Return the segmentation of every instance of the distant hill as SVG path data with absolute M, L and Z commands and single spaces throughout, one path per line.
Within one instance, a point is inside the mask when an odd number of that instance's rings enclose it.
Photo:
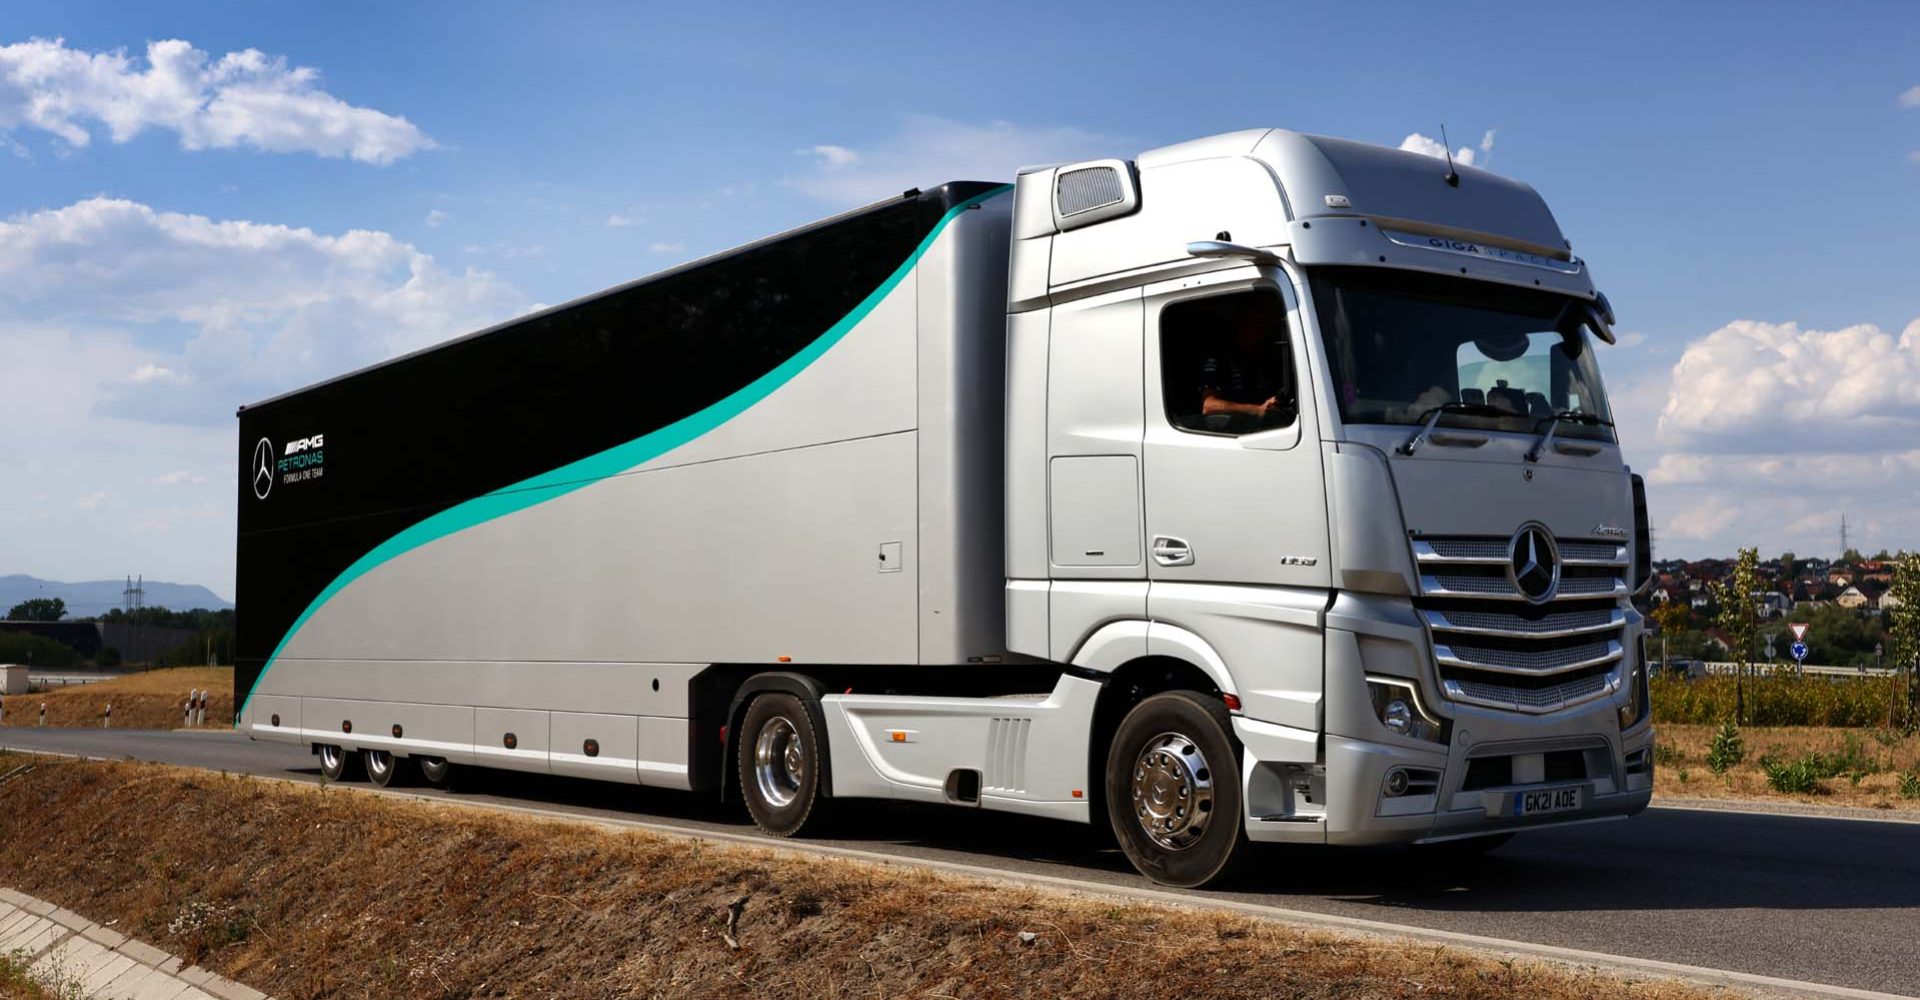
M 0 616 L 20 602 L 34 598 L 60 598 L 65 602 L 68 618 L 99 615 L 124 606 L 125 579 L 64 583 L 16 574 L 0 576 Z M 182 610 L 201 608 L 216 610 L 234 607 L 231 603 L 204 586 L 147 580 L 143 584 L 145 606 Z

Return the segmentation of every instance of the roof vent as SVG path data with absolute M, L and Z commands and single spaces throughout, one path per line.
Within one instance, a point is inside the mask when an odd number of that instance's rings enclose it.
M 1060 168 L 1056 176 L 1054 204 L 1055 223 L 1060 230 L 1072 229 L 1131 213 L 1139 207 L 1139 196 L 1130 165 L 1121 160 L 1099 160 Z

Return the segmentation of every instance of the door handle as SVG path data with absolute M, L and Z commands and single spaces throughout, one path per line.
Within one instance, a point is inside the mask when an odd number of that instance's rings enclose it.
M 1152 553 L 1156 562 L 1163 566 L 1175 567 L 1192 565 L 1194 561 L 1192 550 L 1185 540 L 1167 536 L 1156 536 L 1152 543 Z

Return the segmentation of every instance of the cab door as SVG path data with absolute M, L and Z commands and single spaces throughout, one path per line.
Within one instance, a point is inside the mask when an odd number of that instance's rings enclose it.
M 1280 268 L 1249 266 L 1150 285 L 1144 291 L 1143 462 L 1150 620 L 1193 633 L 1213 648 L 1233 675 L 1248 716 L 1305 729 L 1318 729 L 1322 662 L 1321 618 L 1330 581 L 1328 515 L 1307 345 L 1293 288 Z

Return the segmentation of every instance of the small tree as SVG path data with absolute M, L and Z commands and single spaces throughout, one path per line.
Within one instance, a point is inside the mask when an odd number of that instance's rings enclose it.
M 15 605 L 6 615 L 7 620 L 22 621 L 49 622 L 59 621 L 66 613 L 64 600 L 60 598 L 32 598 Z
M 1920 671 L 1920 553 L 1903 552 L 1894 559 L 1894 575 L 1885 617 L 1888 631 L 1886 648 L 1889 661 L 1904 677 L 1907 690 L 1905 728 L 1912 729 L 1920 724 L 1920 687 L 1916 687 L 1916 673 Z
M 1712 583 L 1711 588 L 1717 606 L 1715 621 L 1727 637 L 1730 655 L 1736 664 L 1736 721 L 1744 725 L 1744 678 L 1752 661 L 1757 632 L 1757 548 L 1741 548 L 1733 568 L 1723 580 Z
M 1706 759 L 1709 767 L 1716 775 L 1723 774 L 1732 767 L 1737 765 L 1744 759 L 1745 749 L 1738 728 L 1729 720 L 1724 722 L 1712 739 Z

